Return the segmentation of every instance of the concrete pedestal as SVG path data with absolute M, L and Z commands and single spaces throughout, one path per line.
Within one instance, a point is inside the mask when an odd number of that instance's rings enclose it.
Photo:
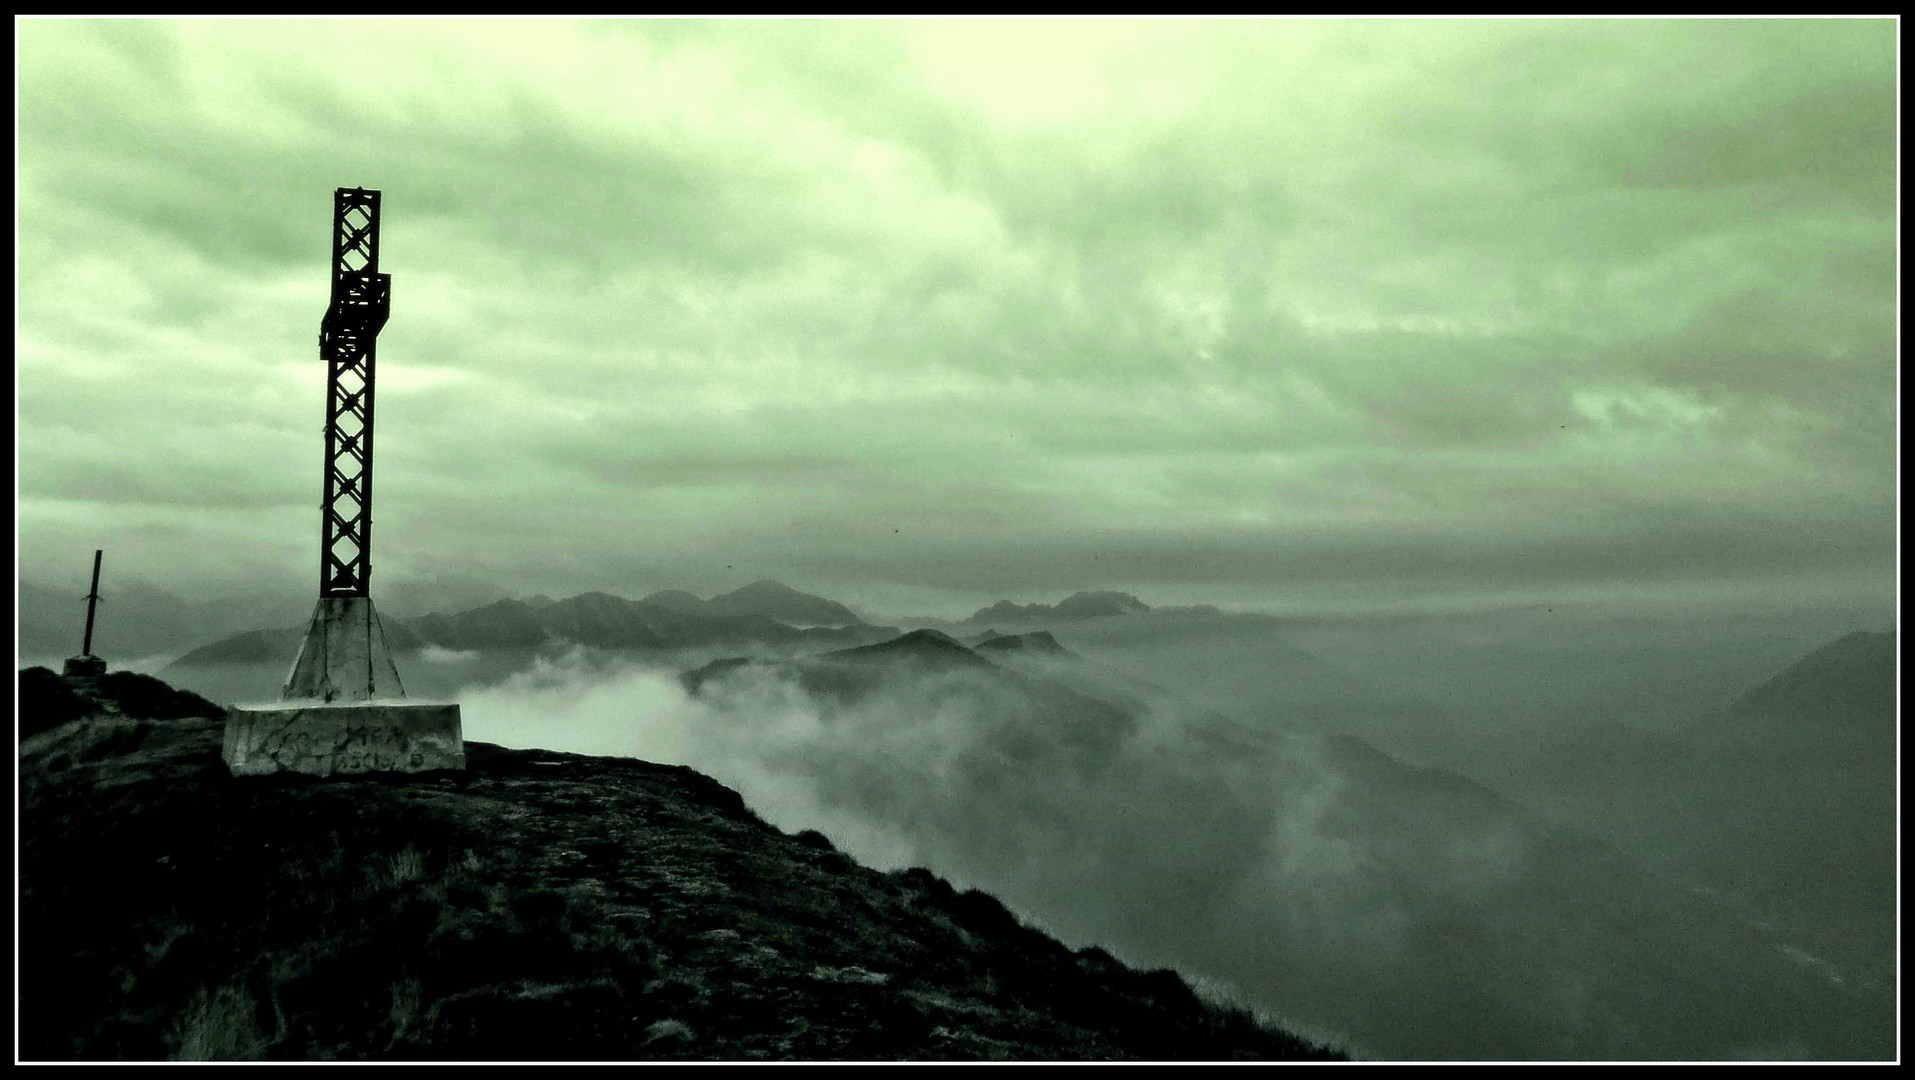
M 289 700 L 352 701 L 403 698 L 405 694 L 380 622 L 369 597 L 320 597 L 282 696 Z
M 374 772 L 414 772 L 465 768 L 459 705 L 455 704 L 411 704 L 400 702 L 366 702 L 347 705 L 289 701 L 276 708 L 231 708 L 227 716 L 222 755 L 233 775 L 263 775 L 286 770 L 318 776 Z

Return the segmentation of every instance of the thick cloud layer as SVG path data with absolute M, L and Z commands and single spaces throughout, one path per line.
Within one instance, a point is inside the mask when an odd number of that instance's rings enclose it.
M 1777 577 L 1812 575 L 1853 596 L 1882 593 L 1893 562 L 1895 25 L 1892 21 L 768 22 L 24 20 L 19 28 L 19 503 L 22 574 L 53 585 L 88 547 L 110 547 L 126 572 L 178 589 L 311 579 L 323 375 L 312 341 L 325 301 L 329 190 L 358 183 L 385 191 L 384 268 L 394 275 L 394 317 L 381 338 L 376 583 L 469 573 L 513 592 L 724 590 L 767 575 L 856 602 L 956 611 L 996 597 L 1120 586 L 1173 599 L 1264 598 L 1385 580 L 1402 595 L 1725 581 L 1755 592 Z

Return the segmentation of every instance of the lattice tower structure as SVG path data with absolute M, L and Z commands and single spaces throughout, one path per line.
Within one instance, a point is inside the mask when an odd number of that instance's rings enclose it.
M 330 303 L 322 322 L 318 343 L 328 371 L 320 574 L 320 597 L 367 597 L 369 584 L 372 519 L 376 338 L 390 316 L 390 276 L 379 272 L 380 191 L 342 187 L 335 192 Z

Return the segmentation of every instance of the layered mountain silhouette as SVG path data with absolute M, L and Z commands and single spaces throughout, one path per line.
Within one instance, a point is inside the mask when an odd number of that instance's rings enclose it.
M 815 697 L 849 708 L 880 697 L 903 684 L 910 695 L 960 694 L 989 701 L 998 722 L 1017 727 L 1020 742 L 1050 741 L 1056 746 L 1094 754 L 1106 753 L 1135 726 L 1134 717 L 1106 701 L 1078 692 L 1058 682 L 1028 676 L 995 663 L 938 630 L 922 629 L 879 643 L 790 660 L 720 659 L 683 675 L 680 680 L 694 695 L 715 681 L 735 681 L 742 678 L 791 680 Z
M 1034 631 L 1022 634 L 995 634 L 974 643 L 980 652 L 994 655 L 1012 652 L 1026 653 L 1051 657 L 1062 657 L 1076 658 L 1076 655 L 1059 643 L 1049 631 Z
M 542 596 L 527 600 L 503 599 L 464 611 L 382 620 L 390 646 L 400 654 L 432 649 L 473 656 L 477 669 L 459 674 L 460 682 L 488 682 L 525 667 L 534 655 L 577 647 L 629 653 L 671 653 L 692 650 L 761 647 L 786 651 L 814 651 L 868 642 L 896 634 L 895 628 L 872 627 L 840 604 L 766 580 L 705 601 L 688 592 L 667 590 L 636 601 L 603 592 L 591 592 L 556 601 Z M 228 700 L 274 696 L 285 674 L 274 667 L 290 664 L 305 633 L 303 626 L 235 633 L 184 654 L 161 671 L 168 677 Z M 433 682 L 436 670 L 409 663 L 403 673 L 432 693 L 454 693 L 456 684 Z
M 922 629 L 908 632 L 886 641 L 824 653 L 820 659 L 848 662 L 912 662 L 929 665 L 977 666 L 984 662 L 972 650 L 949 635 L 933 629 Z
M 760 740 L 756 709 L 811 710 L 819 732 L 799 756 L 782 755 L 782 784 L 816 788 L 832 812 L 877 823 L 929 861 L 1072 933 L 1151 955 L 1240 989 L 1259 1005 L 1385 1059 L 1869 1057 L 1893 1054 L 1893 985 L 1830 961 L 1712 897 L 1661 877 L 1595 836 L 1551 822 L 1497 791 L 1445 769 L 1412 767 L 1348 735 L 1295 735 L 1143 698 L 1134 685 L 1100 696 L 1096 669 L 1066 655 L 1031 664 L 1027 649 L 990 650 L 994 635 L 971 647 L 932 630 L 869 646 L 784 662 L 735 657 L 686 673 L 684 684 L 740 742 Z
M 453 614 L 435 613 L 408 619 L 384 619 L 391 647 L 402 651 L 434 646 L 451 650 L 524 650 L 555 644 L 574 644 L 607 649 L 676 649 L 721 644 L 787 645 L 801 642 L 822 645 L 869 639 L 878 631 L 835 602 L 765 581 L 702 602 L 690 592 L 664 591 L 636 601 L 601 592 L 584 593 L 558 602 L 541 596 L 531 601 L 508 598 Z M 296 650 L 302 627 L 276 631 L 250 631 L 232 635 L 183 655 L 175 664 L 181 668 L 291 656 L 274 651 L 291 635 L 290 650 Z
M 45 671 L 23 680 L 23 719 L 40 730 L 20 744 L 20 1051 L 27 1060 L 1235 1059 L 1323 1058 L 1333 1052 L 1201 998 L 1172 970 L 1136 971 L 1097 947 L 1070 948 L 1022 922 L 994 898 L 919 867 L 886 874 L 855 864 L 816 831 L 789 835 L 763 822 L 733 790 L 683 767 L 467 743 L 465 771 L 411 775 L 232 778 L 219 759 L 221 723 L 214 708 L 150 710 L 154 680 L 87 685 L 80 716 L 36 715 L 73 690 Z
M 978 611 L 964 621 L 971 624 L 1001 623 L 1010 624 L 1052 621 L 1073 622 L 1100 617 L 1149 613 L 1150 607 L 1131 594 L 1113 591 L 1080 591 L 1053 605 L 1038 603 L 1020 605 L 1004 599 Z
M 506 600 L 455 615 L 429 615 L 404 622 L 422 643 L 460 650 L 530 648 L 555 641 L 612 649 L 661 649 L 694 647 L 720 643 L 781 645 L 802 642 L 826 643 L 867 637 L 866 623 L 836 603 L 770 582 L 761 582 L 702 602 L 690 593 L 667 591 L 636 601 L 601 592 L 587 593 L 536 607 L 520 600 Z
M 705 611 L 716 615 L 753 616 L 772 619 L 796 626 L 822 626 L 833 627 L 866 625 L 865 621 L 841 604 L 793 589 L 774 581 L 762 580 L 714 597 L 705 602 Z
M 820 626 L 836 627 L 864 625 L 866 621 L 837 602 L 796 590 L 775 581 L 762 580 L 704 601 L 686 590 L 662 590 L 644 597 L 642 602 L 691 616 L 753 616 L 775 620 L 797 627 Z

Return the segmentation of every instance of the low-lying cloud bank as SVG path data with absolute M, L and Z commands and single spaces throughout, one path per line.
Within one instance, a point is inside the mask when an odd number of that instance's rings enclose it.
M 788 667 L 743 664 L 688 692 L 675 674 L 576 654 L 463 696 L 467 738 L 582 753 L 627 755 L 687 765 L 738 789 L 758 813 L 784 829 L 817 828 L 860 861 L 883 868 L 923 864 L 961 884 L 983 888 L 1072 944 L 1098 942 L 1137 962 L 1172 965 L 1234 992 L 1300 1030 L 1348 1041 L 1358 1053 L 1387 1058 L 1721 1058 L 1767 1056 L 1778 1045 L 1807 1057 L 1864 1057 L 1891 1051 L 1880 995 L 1841 984 L 1706 902 L 1656 881 L 1586 837 L 1544 828 L 1492 793 L 1449 773 L 1409 768 L 1350 738 L 1262 734 L 1162 702 L 1105 703 L 996 668 L 864 668 L 850 678 L 796 679 Z

